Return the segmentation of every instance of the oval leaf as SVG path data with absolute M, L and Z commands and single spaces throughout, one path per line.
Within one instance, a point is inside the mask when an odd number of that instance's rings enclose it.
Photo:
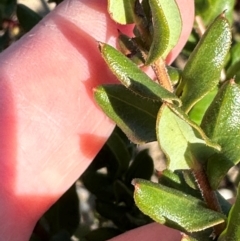
M 181 104 L 180 100 L 176 96 L 176 95 L 168 91 L 164 88 L 152 80 L 149 76 L 139 69 L 137 65 L 135 64 L 121 53 L 111 46 L 106 44 L 100 43 L 99 46 L 102 55 L 107 64 L 111 70 L 121 82 L 125 86 L 132 91 L 141 96 L 145 98 L 157 101 L 165 101 L 171 103 L 174 101 L 179 105 Z
M 123 86 L 121 85 L 104 85 L 106 86 L 101 86 L 94 90 L 94 97 L 98 104 L 108 117 L 112 119 L 122 130 L 133 143 L 140 144 L 156 140 L 156 135 L 155 130 L 157 113 L 160 107 L 160 103 L 144 99 L 136 95 Z
M 178 6 L 174 0 L 149 0 L 149 2 L 151 9 L 153 21 L 153 39 L 148 56 L 146 60 L 147 65 L 151 64 L 155 61 L 161 56 L 164 60 L 168 54 L 178 42 L 182 29 L 182 21 Z
M 216 225 L 225 221 L 225 216 L 222 214 L 211 210 L 206 207 L 204 202 L 198 199 L 184 193 L 168 187 L 163 186 L 163 185 L 140 179 L 134 179 L 133 184 L 135 187 L 134 195 L 134 199 L 139 209 L 145 214 L 151 217 L 155 221 L 162 224 L 185 231 L 190 232 L 195 232 L 203 230 Z
M 233 81 L 235 80 L 231 80 L 223 85 L 212 103 L 208 109 L 204 117 L 201 125 L 206 134 L 214 141 L 218 142 L 222 146 L 222 151 L 213 155 L 209 160 L 207 169 L 209 180 L 213 188 L 217 188 L 221 180 L 232 166 L 237 164 L 240 160 L 240 149 L 239 145 L 240 141 L 240 86 Z
M 112 19 L 116 22 L 120 24 L 129 24 L 134 22 L 133 14 L 134 14 L 133 12 L 135 0 L 108 0 L 108 11 Z
M 183 71 L 182 76 L 182 83 L 179 88 L 183 90 L 182 96 L 183 108 L 184 112 L 189 112 L 193 105 L 201 99 L 210 91 L 216 87 L 219 81 L 220 75 L 222 69 L 228 52 L 230 48 L 231 42 L 231 29 L 229 24 L 227 20 L 222 13 L 209 27 L 190 56 L 188 61 Z
M 116 170 L 115 173 L 112 169 L 110 174 L 110 175 L 114 175 L 114 178 L 116 178 L 122 175 L 122 173 L 126 171 L 128 168 L 131 157 L 128 151 L 127 147 L 124 142 L 116 132 L 113 132 L 107 141 L 106 144 L 108 146 L 115 158 L 115 164 L 113 160 L 111 160 L 112 164 L 116 166 L 114 169 Z
M 167 105 L 163 105 L 160 110 L 158 114 L 157 121 L 157 137 L 160 147 L 167 157 L 168 161 L 168 168 L 173 171 L 180 169 L 189 169 L 193 167 L 192 149 L 191 145 L 195 146 L 196 152 L 198 149 L 200 153 L 203 148 L 206 152 L 206 146 L 207 142 L 203 140 L 199 134 L 197 135 L 196 131 L 185 119 L 181 118 L 172 111 Z

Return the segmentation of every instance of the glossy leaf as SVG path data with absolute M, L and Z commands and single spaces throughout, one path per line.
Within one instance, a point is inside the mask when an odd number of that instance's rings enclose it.
M 155 82 L 146 74 L 141 70 L 129 59 L 117 50 L 109 45 L 101 43 L 100 42 L 99 47 L 102 55 L 107 64 L 111 70 L 116 76 L 122 84 L 135 93 L 145 98 L 157 101 L 164 101 L 169 102 L 176 101 L 180 106 L 180 100 L 172 93 L 168 91 L 164 88 Z
M 121 85 L 106 85 L 96 88 L 94 95 L 96 100 L 98 104 L 108 117 L 112 119 L 122 130 L 128 137 L 131 141 L 137 144 L 154 141 L 156 140 L 156 135 L 155 131 L 156 119 L 157 113 L 160 107 L 160 103 L 142 99 L 138 96 Z
M 216 88 L 211 91 L 198 102 L 195 104 L 189 113 L 189 115 L 190 119 L 196 123 L 196 124 L 200 125 L 203 117 L 207 109 L 213 100 L 217 93 L 218 89 Z
M 204 117 L 201 125 L 206 134 L 214 141 L 220 144 L 222 148 L 222 151 L 213 155 L 209 160 L 207 170 L 209 179 L 211 184 L 213 188 L 217 188 L 220 182 L 227 172 L 232 166 L 237 164 L 240 160 L 240 149 L 239 145 L 240 141 L 240 86 L 233 81 L 235 80 L 231 80 L 223 85 L 212 103 L 208 109 Z
M 108 11 L 112 19 L 116 22 L 120 24 L 126 24 L 133 23 L 134 21 L 133 14 L 134 4 L 135 0 L 108 0 Z
M 240 240 L 240 214 L 239 216 L 240 210 L 240 184 L 238 187 L 238 191 L 236 201 L 234 205 L 232 207 L 229 214 L 227 222 L 227 226 L 226 228 L 220 236 L 218 240 L 221 241 L 233 241 Z
M 177 115 L 166 105 L 162 105 L 157 118 L 157 137 L 160 147 L 167 157 L 168 161 L 168 168 L 173 171 L 179 169 L 191 169 L 195 164 L 192 157 L 192 147 L 190 146 L 195 146 L 196 151 L 200 152 L 204 149 L 207 142 L 202 139 L 200 135 L 196 133 L 196 131 L 185 119 L 181 118 Z
M 146 60 L 146 64 L 148 65 L 156 61 L 159 57 L 166 58 L 168 54 L 178 42 L 181 33 L 182 27 L 182 21 L 178 6 L 174 0 L 149 0 L 149 4 L 151 9 L 153 21 L 153 41 L 151 45 L 149 53 Z
M 31 9 L 25 5 L 21 4 L 18 4 L 17 6 L 17 10 L 16 10 L 18 21 L 19 21 L 21 26 L 26 32 L 31 30 L 42 18 L 39 14 L 35 12 Z
M 183 110 L 188 113 L 193 106 L 193 105 L 201 99 L 210 91 L 214 89 L 217 85 L 219 81 L 220 75 L 222 69 L 231 44 L 231 28 L 227 20 L 224 16 L 224 14 L 222 14 L 215 19 L 215 20 L 209 27 L 190 56 L 182 74 L 182 82 L 177 91 L 178 93 L 183 90 L 182 94 Z
M 225 216 L 220 213 L 211 210 L 206 207 L 204 202 L 191 196 L 177 190 L 163 186 L 163 185 L 140 179 L 134 179 L 133 184 L 135 187 L 134 196 L 135 202 L 140 210 L 145 214 L 151 217 L 155 221 L 162 224 L 185 231 L 190 232 L 195 232 L 203 230 L 221 223 L 225 221 Z

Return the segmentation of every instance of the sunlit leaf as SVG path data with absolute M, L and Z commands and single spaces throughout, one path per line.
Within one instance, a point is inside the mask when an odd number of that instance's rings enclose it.
M 145 214 L 151 217 L 155 221 L 162 224 L 175 228 L 177 228 L 183 231 L 194 232 L 200 231 L 224 222 L 226 217 L 222 214 L 209 209 L 206 207 L 205 203 L 198 199 L 184 193 L 168 187 L 163 186 L 163 185 L 140 179 L 134 179 L 133 184 L 135 187 L 134 196 L 135 202 L 140 210 Z
M 164 101 L 169 102 L 176 101 L 180 106 L 180 100 L 176 96 L 176 95 L 168 91 L 164 88 L 155 82 L 146 74 L 138 68 L 138 66 L 125 56 L 114 48 L 106 44 L 100 43 L 99 46 L 102 55 L 107 64 L 111 70 L 116 76 L 122 84 L 135 93 L 145 98 L 157 101 Z
M 149 2 L 151 9 L 153 21 L 153 40 L 148 56 L 146 60 L 146 64 L 148 65 L 154 62 L 160 57 L 164 59 L 177 43 L 179 39 L 181 33 L 182 27 L 182 21 L 178 6 L 174 0 L 149 0 Z
M 194 147 L 195 151 L 200 153 L 202 150 L 207 151 L 206 143 L 210 143 L 212 147 L 218 147 L 214 143 L 206 142 L 199 133 L 197 133 L 195 128 L 195 124 L 190 125 L 191 121 L 184 117 L 184 113 L 180 116 L 173 112 L 173 109 L 171 109 L 166 105 L 162 105 L 157 118 L 157 137 L 160 147 L 167 157 L 168 161 L 168 168 L 173 171 L 179 169 L 190 169 L 195 165 L 193 161 L 192 154 L 192 148 Z M 206 136 L 203 137 L 207 140 Z M 205 135 L 204 133 L 201 134 Z M 211 151 L 211 149 L 208 150 Z
M 189 113 L 189 115 L 190 119 L 196 123 L 196 124 L 200 125 L 203 117 L 207 109 L 216 95 L 218 90 L 217 88 L 216 88 L 211 91 L 198 102 L 195 104 Z
M 208 164 L 207 170 L 209 179 L 211 184 L 213 188 L 217 188 L 220 182 L 227 172 L 232 166 L 237 164 L 240 160 L 240 145 L 239 147 L 240 139 L 240 86 L 233 81 L 235 80 L 231 80 L 223 85 L 217 95 L 208 109 L 204 117 L 201 125 L 206 134 L 214 141 L 215 141 L 221 145 L 222 149 L 221 153 L 216 153 L 209 159 Z
M 108 11 L 112 19 L 118 23 L 122 24 L 126 24 L 133 23 L 134 21 L 133 14 L 134 4 L 135 0 L 108 0 Z
M 230 48 L 231 42 L 231 28 L 227 20 L 224 16 L 224 14 L 222 14 L 215 19 L 215 20 L 209 27 L 190 56 L 182 74 L 182 81 L 177 92 L 182 92 L 183 111 L 189 112 L 193 105 L 201 99 L 210 91 L 214 89 L 217 85 L 219 81 L 221 71 L 223 67 L 228 52 Z

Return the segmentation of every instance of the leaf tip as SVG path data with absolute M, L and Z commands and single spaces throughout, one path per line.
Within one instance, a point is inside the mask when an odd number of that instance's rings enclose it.
M 97 41 L 98 45 L 98 48 L 101 53 L 104 45 L 104 43 L 100 41 L 99 41 Z

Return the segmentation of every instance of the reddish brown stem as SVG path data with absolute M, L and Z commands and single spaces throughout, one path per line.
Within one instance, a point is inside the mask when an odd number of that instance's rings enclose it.
M 217 199 L 216 193 L 215 192 L 211 187 L 207 177 L 206 173 L 201 164 L 199 164 L 198 163 L 197 168 L 196 167 L 193 171 L 196 181 L 204 199 L 209 209 L 213 210 L 217 212 L 222 212 L 221 208 Z M 224 230 L 225 226 L 225 224 L 220 224 L 214 227 L 214 235 L 218 236 Z
M 170 80 L 169 75 L 168 75 L 164 60 L 161 58 L 160 57 L 157 61 L 156 60 L 152 66 L 152 67 L 157 77 L 159 83 L 165 88 L 171 92 L 173 92 L 173 87 Z

